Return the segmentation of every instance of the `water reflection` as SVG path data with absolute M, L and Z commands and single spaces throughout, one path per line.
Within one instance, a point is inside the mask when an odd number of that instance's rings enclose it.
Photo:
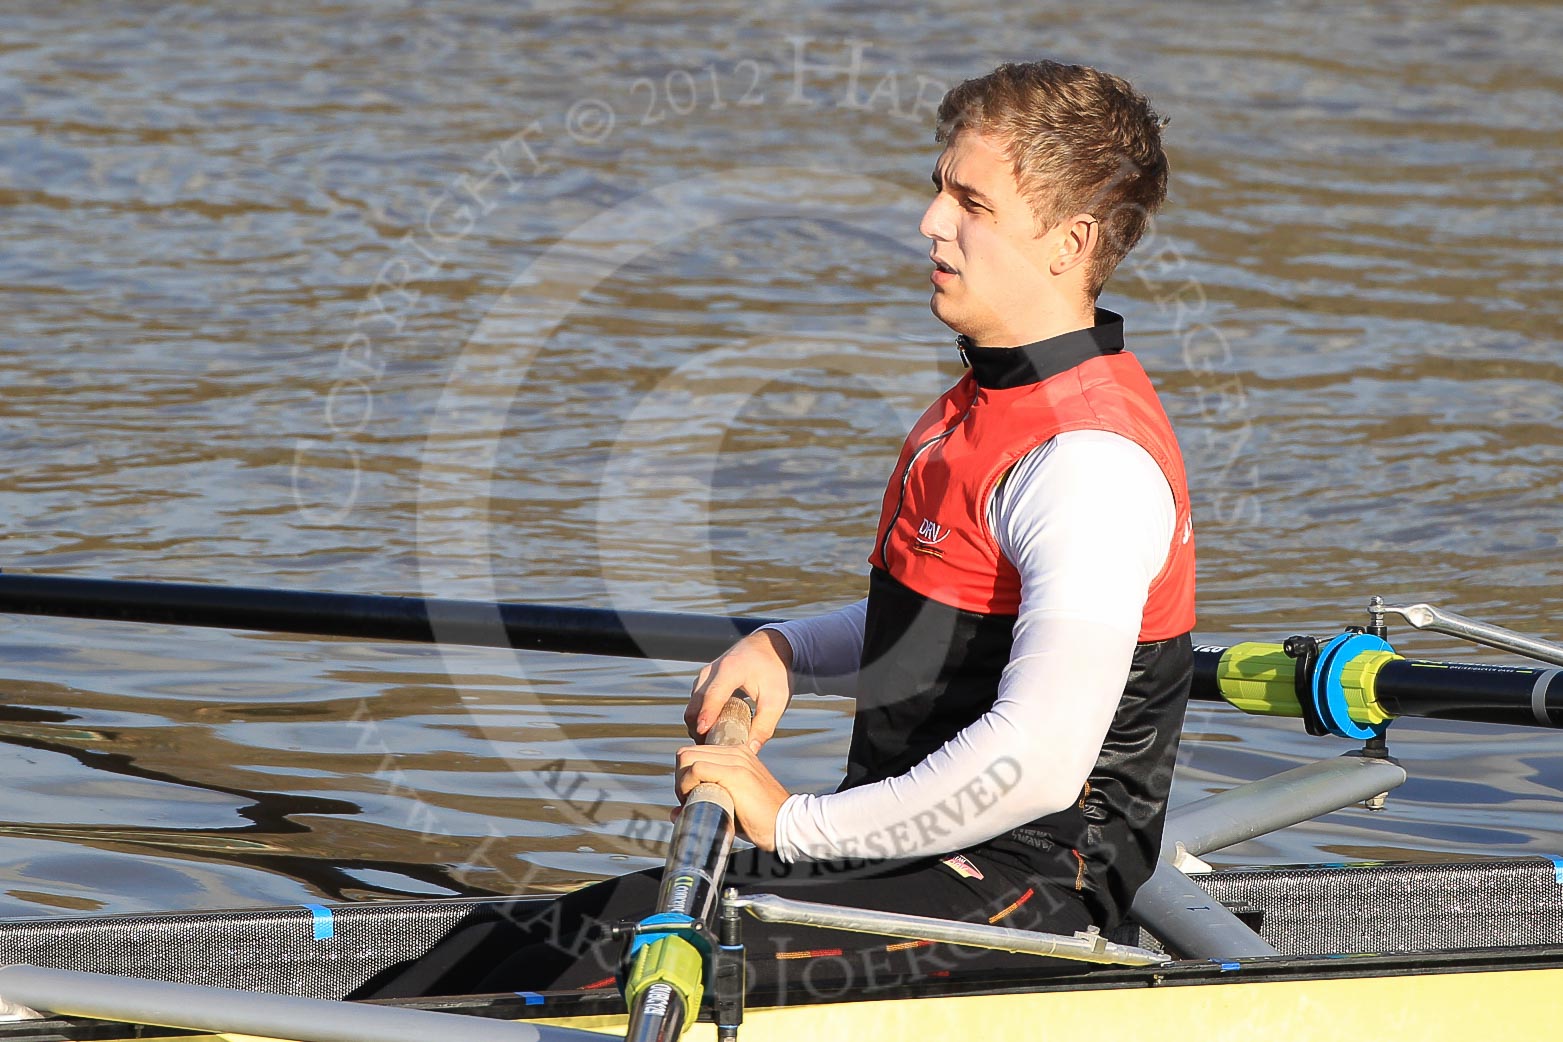
M 965 3 L 910 19 L 887 4 L 841 10 L 685 5 L 459 3 L 428 10 L 303 9 L 265 1 L 233 11 L 100 5 L 89 20 L 46 8 L 4 14 L 0 283 L 8 293 L 0 419 L 8 569 L 331 589 L 762 613 L 801 613 L 857 597 L 880 483 L 912 414 L 957 363 L 924 304 L 924 264 L 904 212 L 924 191 L 933 148 L 917 95 L 1016 54 L 1050 53 L 1129 72 L 1172 119 L 1174 201 L 1108 292 L 1167 399 L 1188 455 L 1201 530 L 1201 638 L 1219 643 L 1357 623 L 1369 593 L 1437 603 L 1556 637 L 1560 407 L 1560 140 L 1554 116 L 1563 23 L 1544 7 L 1434 2 L 1331 14 L 1274 5 L 1206 10 L 1135 3 L 1021 13 Z M 642 863 L 623 833 L 671 802 L 665 772 L 690 671 L 681 665 L 460 652 L 56 621 L 6 622 L 0 912 L 173 907 L 560 886 Z M 1398 724 L 1396 750 L 1415 778 L 1375 817 L 1350 811 L 1232 853 L 1252 862 L 1462 849 L 1563 850 L 1552 812 L 1563 769 L 1550 735 Z M 1178 800 L 1339 750 L 1294 727 L 1201 707 L 1190 716 Z M 849 717 L 842 703 L 801 699 L 773 749 L 784 782 L 822 790 L 838 779 Z M 608 795 L 585 815 L 537 779 L 582 775 Z M 1404 636 L 1403 649 L 1428 658 L 1470 654 L 1440 637 Z M 606 276 L 583 288 L 579 272 L 607 257 Z M 699 43 L 691 27 L 716 25 L 721 44 Z

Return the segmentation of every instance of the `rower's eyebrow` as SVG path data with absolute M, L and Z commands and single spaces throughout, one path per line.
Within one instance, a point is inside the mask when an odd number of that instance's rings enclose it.
M 966 184 L 955 179 L 942 176 L 937 167 L 931 172 L 931 180 L 935 190 L 943 190 L 946 184 L 955 191 L 992 208 L 992 201 L 981 192 Z

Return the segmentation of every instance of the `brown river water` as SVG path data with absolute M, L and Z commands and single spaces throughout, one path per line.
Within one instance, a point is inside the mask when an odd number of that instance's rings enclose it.
M 906 425 L 958 368 L 948 332 L 927 313 L 927 246 L 915 232 L 934 156 L 930 112 L 943 88 L 1007 58 L 1060 57 L 1128 74 L 1171 119 L 1172 200 L 1105 294 L 1163 392 L 1191 465 L 1201 555 L 1199 639 L 1218 644 L 1359 624 L 1369 595 L 1433 603 L 1542 636 L 1563 637 L 1563 356 L 1562 8 L 1548 3 L 989 5 L 638 3 L 67 3 L 8 3 L 0 14 L 0 447 L 5 571 L 713 612 L 799 614 L 859 597 L 878 496 Z M 551 889 L 650 863 L 656 849 L 623 838 L 638 815 L 664 813 L 690 665 L 11 617 L 0 620 L 0 916 Z M 1356 808 L 1225 852 L 1221 863 L 1332 861 L 1444 851 L 1563 854 L 1563 734 L 1405 720 L 1390 735 L 1412 778 L 1376 815 Z M 1203 704 L 1190 711 L 1175 803 L 1350 746 Z M 800 697 L 767 757 L 786 784 L 823 791 L 840 778 L 850 706 Z M 1416 657 L 1506 659 L 1402 628 L 1397 646 Z

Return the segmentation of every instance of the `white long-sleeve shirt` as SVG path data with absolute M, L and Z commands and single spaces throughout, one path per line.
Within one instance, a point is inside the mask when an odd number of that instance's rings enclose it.
M 1019 461 L 988 503 L 987 519 L 1004 556 L 1020 573 L 1021 597 L 1011 653 L 992 708 L 905 774 L 826 795 L 794 794 L 783 803 L 776 822 L 776 849 L 781 860 L 922 856 L 959 850 L 1066 807 L 1077 799 L 1099 752 L 1127 679 L 1149 587 L 1167 559 L 1175 524 L 1174 496 L 1158 465 L 1144 449 L 1117 433 L 1087 430 L 1061 433 Z M 862 654 L 866 600 L 831 613 L 775 626 L 793 648 L 793 689 L 832 693 L 855 675 Z

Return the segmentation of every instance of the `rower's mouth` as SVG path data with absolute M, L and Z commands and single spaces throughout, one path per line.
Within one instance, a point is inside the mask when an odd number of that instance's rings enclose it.
M 952 266 L 936 257 L 929 255 L 932 261 L 936 270 L 948 274 L 956 274 L 957 272 Z

